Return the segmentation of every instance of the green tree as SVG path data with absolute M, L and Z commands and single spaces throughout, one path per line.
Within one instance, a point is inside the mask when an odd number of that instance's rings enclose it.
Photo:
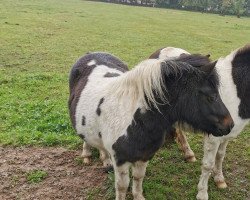
M 238 18 L 245 12 L 246 12 L 246 6 L 245 8 L 246 2 L 245 0 L 235 0 L 233 3 L 233 5 L 234 11 Z

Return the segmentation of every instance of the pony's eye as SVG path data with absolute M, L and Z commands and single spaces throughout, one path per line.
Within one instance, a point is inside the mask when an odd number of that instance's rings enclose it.
M 212 102 L 214 101 L 214 98 L 211 96 L 207 96 L 207 101 L 211 103 Z

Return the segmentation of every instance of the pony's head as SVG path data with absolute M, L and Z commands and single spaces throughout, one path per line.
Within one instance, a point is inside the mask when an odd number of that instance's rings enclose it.
M 173 116 L 176 121 L 188 123 L 190 125 L 195 129 L 210 133 L 215 136 L 227 135 L 231 130 L 234 124 L 229 112 L 222 101 L 218 91 L 218 77 L 214 68 L 216 63 L 216 62 L 211 63 L 207 56 L 195 55 L 187 55 L 171 60 L 162 60 L 161 67 L 162 65 L 162 71 L 163 79 L 166 89 L 166 94 Z M 169 112 L 169 108 L 165 110 Z M 162 107 L 164 111 L 164 106 L 162 106 Z

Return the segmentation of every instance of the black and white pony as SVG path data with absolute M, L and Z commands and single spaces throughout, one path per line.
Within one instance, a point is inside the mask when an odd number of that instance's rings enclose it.
M 90 53 L 79 59 L 72 69 L 70 76 L 70 95 L 69 104 L 71 119 L 74 127 L 78 135 L 85 140 L 84 147 L 83 156 L 88 158 L 91 154 L 88 147 L 92 146 L 102 151 L 101 156 L 104 163 L 110 163 L 109 160 L 111 158 L 115 174 L 116 199 L 125 199 L 126 193 L 129 183 L 129 168 L 132 167 L 133 183 L 132 191 L 134 198 L 140 200 L 144 199 L 142 192 L 142 182 L 145 174 L 147 163 L 161 146 L 165 137 L 166 130 L 170 130 L 175 122 L 184 122 L 189 124 L 195 129 L 210 132 L 215 136 L 221 136 L 229 133 L 233 125 L 233 121 L 228 111 L 222 102 L 218 93 L 218 77 L 214 70 L 215 63 L 210 63 L 209 59 L 205 56 L 195 57 L 185 62 L 180 59 L 175 60 L 157 59 L 150 59 L 142 62 L 130 71 L 126 71 L 126 66 L 118 58 L 106 53 Z M 198 69 L 190 65 L 195 58 L 203 65 Z M 216 101 L 210 101 L 211 98 L 216 99 Z
M 220 58 L 217 62 L 215 67 L 219 76 L 219 90 L 222 100 L 230 112 L 235 124 L 234 127 L 228 135 L 222 137 L 204 136 L 204 155 L 203 159 L 202 172 L 198 186 L 198 190 L 197 199 L 204 200 L 208 200 L 208 192 L 207 194 L 209 176 L 213 171 L 214 180 L 219 188 L 225 188 L 227 187 L 222 170 L 222 165 L 226 150 L 227 145 L 230 140 L 237 137 L 250 120 L 250 43 L 242 48 L 237 49 L 224 58 Z M 188 52 L 179 48 L 167 47 L 156 51 L 149 57 L 154 58 L 165 58 L 182 57 L 186 55 L 190 55 Z M 194 154 L 187 141 L 185 134 L 177 126 L 176 133 L 177 141 L 179 142 L 187 160 L 192 162 L 196 160 Z

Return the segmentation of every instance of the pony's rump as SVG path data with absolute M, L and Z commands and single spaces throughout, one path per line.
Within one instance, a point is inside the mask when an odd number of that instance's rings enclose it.
M 128 66 L 118 58 L 109 53 L 97 52 L 92 53 L 88 52 L 88 53 L 79 59 L 73 66 L 70 73 L 69 80 L 69 88 L 70 94 L 68 102 L 68 105 L 70 113 L 71 121 L 73 125 L 74 128 L 75 126 L 75 114 L 76 106 L 79 100 L 81 93 L 85 87 L 88 81 L 88 78 L 92 72 L 94 68 L 98 66 L 102 66 L 102 65 L 110 68 L 115 69 L 123 73 L 124 72 L 128 71 Z M 111 74 L 107 74 L 107 76 L 110 75 Z

